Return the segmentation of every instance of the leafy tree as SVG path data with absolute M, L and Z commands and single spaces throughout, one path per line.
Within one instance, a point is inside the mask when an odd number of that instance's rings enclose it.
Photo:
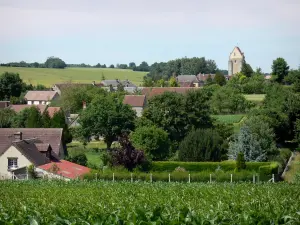
M 299 83 L 300 79 L 300 69 L 296 70 L 290 70 L 288 74 L 284 79 L 284 81 L 290 84 L 292 84 L 298 81 Z
M 146 77 L 146 75 L 143 79 L 143 87 L 153 87 L 154 85 L 154 84 L 153 80 L 149 77 Z
M 46 128 L 51 128 L 51 124 L 52 126 L 51 122 L 52 122 L 48 112 L 49 111 L 45 110 L 42 115 L 42 119 L 43 127 Z
M 214 84 L 214 80 L 213 80 L 211 75 L 209 74 L 207 79 L 206 80 L 205 85 L 210 85 Z
M 18 97 L 20 96 L 22 90 L 23 84 L 23 82 L 19 75 L 20 74 L 14 73 L 4 72 L 0 77 L 0 100 L 9 100 L 11 96 Z
M 241 73 L 245 75 L 247 77 L 251 77 L 254 71 L 253 70 L 251 66 L 249 65 L 251 64 L 247 64 L 245 60 L 244 60 L 242 64 Z
M 136 115 L 129 105 L 123 105 L 121 101 L 110 95 L 106 97 L 100 96 L 93 100 L 91 104 L 82 112 L 79 122 L 81 125 L 85 136 L 103 136 L 108 149 L 110 149 L 113 141 L 119 136 L 124 133 L 129 132 L 134 129 L 134 122 Z
M 103 68 L 107 68 L 106 64 L 104 64 L 100 67 Z
M 221 149 L 222 139 L 217 132 L 211 129 L 197 129 L 199 130 L 194 130 L 189 133 L 179 145 L 179 159 L 182 161 L 219 161 L 221 158 Z
M 103 72 L 102 71 L 101 78 L 102 82 L 104 80 L 106 80 L 106 78 Z
M 12 125 L 14 118 L 16 115 L 15 111 L 9 108 L 3 108 L 5 109 L 0 109 L 0 128 L 8 128 L 12 127 Z
M 255 135 L 262 151 L 266 153 L 269 159 L 272 159 L 272 156 L 274 156 L 278 154 L 278 150 L 276 146 L 275 139 L 275 134 L 273 130 L 269 125 L 268 123 L 264 121 L 261 117 L 257 116 L 253 116 L 251 117 L 245 121 L 245 125 L 249 128 L 251 133 Z
M 234 137 L 233 141 L 229 143 L 228 158 L 231 159 L 236 160 L 239 153 L 243 153 L 246 161 L 254 161 L 258 162 L 267 160 L 267 155 L 266 151 L 261 148 L 257 135 L 253 134 L 249 128 L 250 127 L 244 126 L 240 129 L 240 130 L 239 134 Z
M 251 103 L 247 101 L 243 95 L 239 93 L 236 89 L 226 86 L 219 88 L 214 94 L 213 94 L 211 102 L 211 107 L 214 113 L 239 113 L 244 112 L 251 107 Z
M 108 67 L 110 68 L 114 68 L 116 67 L 112 64 Z
M 189 91 L 185 96 L 185 105 L 183 110 L 186 112 L 186 120 L 188 124 L 187 125 L 188 129 L 195 128 L 193 129 L 204 128 L 208 128 L 212 127 L 212 120 L 210 114 L 209 97 L 206 92 L 205 92 L 201 90 L 196 90 L 194 91 Z
M 41 114 L 38 108 L 34 106 L 33 106 L 28 109 L 28 117 L 26 118 L 25 125 L 26 128 L 39 128 L 43 127 L 42 115 Z
M 147 62 L 143 61 L 141 64 L 133 69 L 135 71 L 144 71 L 148 72 L 150 69 L 150 68 Z
M 66 160 L 72 162 L 83 166 L 87 166 L 87 162 L 88 162 L 86 155 L 84 153 L 81 153 L 77 154 L 73 156 L 67 156 Z
M 135 147 L 142 150 L 149 156 L 154 160 L 165 160 L 169 153 L 170 141 L 169 143 L 168 133 L 166 132 L 162 129 L 155 126 L 152 126 L 148 127 L 138 127 L 132 134 L 131 132 L 130 138 L 132 142 Z
M 295 123 L 295 140 L 298 144 L 299 148 L 300 146 L 300 119 L 297 119 Z
M 237 156 L 236 163 L 236 167 L 237 171 L 242 171 L 240 170 L 246 169 L 246 162 L 244 156 L 245 155 L 241 152 L 239 152 Z
M 265 89 L 267 84 L 266 84 L 264 76 L 265 75 L 254 73 L 251 77 L 247 78 L 243 84 L 241 84 L 241 88 L 243 93 L 248 94 L 261 94 L 265 93 Z
M 289 67 L 285 59 L 281 58 L 277 58 L 277 59 L 273 61 L 272 68 L 272 76 L 274 76 L 274 80 L 278 82 L 282 82 L 285 77 L 286 76 L 287 76 L 289 71 Z
M 179 87 L 179 85 L 175 77 L 171 77 L 169 81 L 169 86 L 172 87 Z
M 67 66 L 65 62 L 59 58 L 57 57 L 50 57 L 46 60 L 45 65 L 45 67 L 48 68 L 57 68 L 62 69 L 66 67 Z
M 128 136 L 122 134 L 119 138 L 120 148 L 113 149 L 110 153 L 111 155 L 111 164 L 114 166 L 123 166 L 130 171 L 131 171 L 138 166 L 141 165 L 146 162 L 146 158 L 144 152 L 140 150 L 135 149 L 129 140 Z
M 117 64 L 117 68 L 122 69 L 127 69 L 128 68 L 127 64 Z
M 161 87 L 165 87 L 166 85 L 166 83 L 164 79 L 161 79 L 156 82 L 156 86 Z
M 213 83 L 219 84 L 217 85 L 224 86 L 226 83 L 226 79 L 224 75 L 218 71 L 219 72 L 216 72 L 215 76 L 213 81 L 215 82 Z
M 136 68 L 136 64 L 134 62 L 130 62 L 129 64 L 129 68 L 133 69 Z
M 72 141 L 72 136 L 69 130 L 68 125 L 67 125 L 64 111 L 62 109 L 58 111 L 53 115 L 51 122 L 51 127 L 54 128 L 63 128 L 63 142 L 64 144 L 71 143 Z

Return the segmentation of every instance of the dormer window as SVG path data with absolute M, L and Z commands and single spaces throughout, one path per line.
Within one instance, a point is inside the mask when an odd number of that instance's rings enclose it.
M 8 158 L 8 168 L 9 170 L 18 168 L 18 158 Z

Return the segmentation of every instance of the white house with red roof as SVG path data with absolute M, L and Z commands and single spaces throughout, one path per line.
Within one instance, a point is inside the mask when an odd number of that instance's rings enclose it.
M 16 128 L 12 129 L 8 128 L 2 128 L 0 131 L 0 179 L 25 179 L 29 177 L 28 167 L 32 165 L 39 174 L 40 178 L 45 176 L 52 178 L 74 179 L 78 177 L 81 177 L 85 174 L 90 172 L 89 168 L 67 161 L 62 159 L 64 155 L 64 151 L 62 143 L 62 128 Z M 52 170 L 54 166 L 57 170 Z
M 127 104 L 133 107 L 131 108 L 134 110 L 135 110 L 138 117 L 141 117 L 142 115 L 143 110 L 146 105 L 146 96 L 144 95 L 125 95 L 123 102 L 123 104 Z

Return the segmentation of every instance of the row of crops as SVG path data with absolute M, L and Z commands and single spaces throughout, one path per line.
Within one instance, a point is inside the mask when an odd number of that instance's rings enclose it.
M 253 184 L 249 183 L 233 184 L 208 184 L 194 183 L 188 184 L 159 182 L 150 184 L 141 182 L 137 183 L 123 182 L 92 182 L 32 181 L 15 182 L 11 181 L 2 181 L 0 185 L 0 224 L 122 224 L 299 224 L 300 218 L 300 186 L 283 183 L 269 184 Z

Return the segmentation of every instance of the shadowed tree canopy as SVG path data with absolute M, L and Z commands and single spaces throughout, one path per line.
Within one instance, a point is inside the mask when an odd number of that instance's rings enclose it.
M 289 71 L 289 67 L 285 59 L 281 58 L 277 58 L 277 59 L 273 61 L 272 68 L 272 75 L 274 80 L 278 82 L 282 82 L 285 77 L 286 76 L 287 76 Z
M 65 62 L 61 59 L 57 57 L 52 57 L 54 56 L 50 57 L 46 60 L 45 65 L 46 68 L 54 68 L 63 69 L 67 66 Z
M 18 97 L 20 96 L 21 92 L 22 92 L 23 82 L 18 73 L 14 73 L 4 72 L 0 77 L 0 100 L 9 100 L 11 96 Z
M 241 73 L 245 75 L 247 77 L 251 77 L 254 72 L 251 66 L 244 60 L 242 64 Z

